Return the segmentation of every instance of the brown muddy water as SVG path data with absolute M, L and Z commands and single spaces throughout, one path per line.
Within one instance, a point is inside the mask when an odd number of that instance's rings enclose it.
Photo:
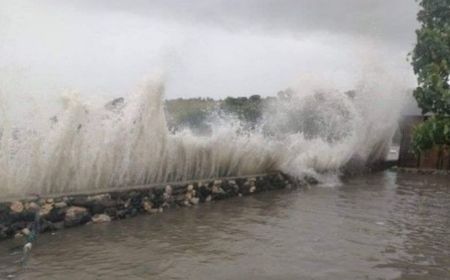
M 0 279 L 236 279 L 450 279 L 450 177 L 403 174 L 385 172 L 351 179 L 335 187 L 314 186 L 308 189 L 289 191 L 276 191 L 201 205 L 196 207 L 171 210 L 159 215 L 145 216 L 99 225 L 92 225 L 40 235 L 26 264 L 20 265 L 22 254 L 16 239 L 0 242 Z

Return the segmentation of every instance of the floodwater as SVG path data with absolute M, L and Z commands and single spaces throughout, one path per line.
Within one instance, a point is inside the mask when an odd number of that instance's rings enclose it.
M 92 225 L 40 235 L 26 264 L 20 266 L 21 250 L 16 248 L 17 240 L 0 241 L 0 278 L 11 279 L 178 279 L 406 279 L 450 279 L 450 177 L 403 174 L 385 172 L 349 179 L 335 187 L 316 186 L 308 189 L 289 191 L 276 191 L 201 205 L 196 207 L 170 210 L 160 215 L 145 216 L 99 225 Z

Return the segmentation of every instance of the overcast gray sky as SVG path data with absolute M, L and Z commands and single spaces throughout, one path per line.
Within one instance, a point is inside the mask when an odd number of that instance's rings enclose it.
M 310 77 L 341 89 L 351 88 L 372 67 L 382 68 L 404 77 L 413 88 L 414 82 L 411 68 L 406 60 L 407 53 L 413 48 L 415 37 L 417 5 L 414 0 L 192 0 L 142 0 L 126 1 L 116 0 L 42 1 L 0 0 L 0 90 L 7 94 L 25 93 L 39 96 L 56 94 L 66 89 L 74 89 L 91 96 L 122 96 L 133 90 L 142 79 L 156 72 L 166 72 L 167 98 L 203 96 L 220 97 L 255 94 L 268 95 Z

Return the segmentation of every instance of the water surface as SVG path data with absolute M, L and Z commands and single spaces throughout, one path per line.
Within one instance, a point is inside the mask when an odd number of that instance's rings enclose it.
M 276 191 L 240 198 L 200 205 L 196 207 L 170 210 L 161 215 L 143 216 L 101 225 L 92 225 L 40 235 L 38 240 L 26 265 L 22 267 L 18 262 L 22 256 L 20 250 L 15 248 L 18 240 L 0 241 L 0 279 L 203 279 L 431 279 L 450 279 L 450 178 L 385 172 L 346 180 L 338 187 L 313 187 L 308 189 L 291 191 Z

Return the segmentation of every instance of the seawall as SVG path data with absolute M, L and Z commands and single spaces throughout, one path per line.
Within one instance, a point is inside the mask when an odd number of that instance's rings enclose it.
M 141 214 L 155 214 L 163 212 L 165 208 L 188 207 L 201 203 L 233 197 L 250 195 L 260 192 L 279 189 L 299 187 L 308 183 L 307 179 L 303 181 L 296 180 L 282 173 L 275 173 L 250 176 L 224 178 L 173 183 L 136 186 L 123 188 L 109 189 L 80 193 L 71 193 L 55 195 L 49 195 L 44 197 L 34 196 L 4 199 L 0 203 L 0 240 L 15 237 L 26 237 L 30 243 L 38 233 L 58 230 L 90 223 L 99 223 L 131 217 Z

